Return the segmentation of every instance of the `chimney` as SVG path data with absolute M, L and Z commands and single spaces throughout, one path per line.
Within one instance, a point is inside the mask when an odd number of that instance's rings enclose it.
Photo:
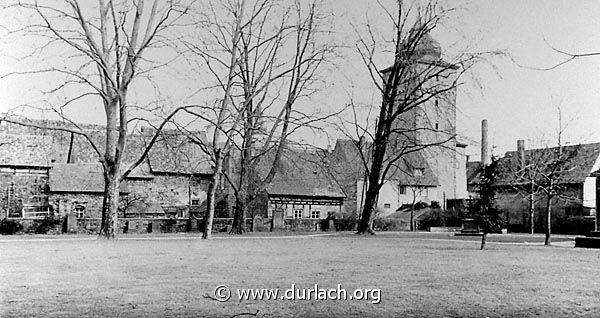
M 520 168 L 523 169 L 525 168 L 525 141 L 523 140 L 517 140 L 517 151 L 519 163 Z
M 487 120 L 483 119 L 481 125 L 481 160 L 482 164 L 486 165 L 490 164 L 490 156 L 488 142 L 488 124 Z

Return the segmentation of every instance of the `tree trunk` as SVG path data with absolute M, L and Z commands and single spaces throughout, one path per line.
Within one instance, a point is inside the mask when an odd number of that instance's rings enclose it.
M 245 201 L 246 199 L 246 195 L 241 195 L 241 192 L 236 201 L 236 205 L 234 213 L 234 218 L 231 230 L 230 230 L 229 234 L 243 234 L 246 230 L 245 222 L 246 214 L 246 205 Z
M 483 233 L 482 235 L 482 239 L 481 243 L 480 250 L 484 250 L 486 246 L 487 233 Z
M 410 222 L 410 231 L 415 231 L 414 226 L 414 202 L 412 206 L 411 205 Z
M 211 238 L 216 200 L 216 191 L 218 187 L 219 179 L 221 175 L 222 161 L 221 155 L 221 151 L 219 148 L 215 153 L 215 169 L 212 177 L 207 196 L 207 210 L 204 216 L 204 229 L 202 239 L 209 239 Z
M 108 239 L 114 238 L 118 227 L 118 211 L 119 195 L 120 173 L 120 154 L 117 149 L 124 149 L 124 141 L 125 135 L 121 136 L 121 131 L 117 129 L 122 111 L 120 112 L 117 97 L 112 97 L 109 102 L 105 104 L 106 118 L 106 130 L 105 151 L 103 165 L 104 179 L 105 183 L 102 216 L 102 221 L 99 235 Z
M 531 191 L 530 196 L 529 203 L 530 228 L 530 234 L 533 235 L 535 231 L 535 216 L 534 211 L 535 207 L 534 200 L 534 195 Z
M 119 168 L 114 166 L 109 167 L 105 175 L 105 184 L 103 204 L 102 222 L 99 236 L 109 239 L 114 238 L 118 227 L 118 214 L 119 192 Z
M 374 231 L 372 229 L 372 223 L 371 221 L 373 213 L 376 207 L 377 199 L 377 184 L 369 183 L 361 217 L 360 222 L 358 228 L 357 234 L 374 234 Z
M 551 245 L 551 203 L 552 197 L 548 197 L 546 204 L 546 219 L 545 240 L 545 245 L 547 246 Z

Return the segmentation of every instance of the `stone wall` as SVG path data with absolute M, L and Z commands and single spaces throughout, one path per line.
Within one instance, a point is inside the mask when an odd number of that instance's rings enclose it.
M 67 216 L 61 217 L 55 217 L 49 218 L 39 218 L 33 219 L 15 218 L 9 219 L 22 225 L 22 230 L 16 234 L 60 234 L 64 233 L 75 234 L 85 234 L 94 235 L 99 233 L 101 222 L 101 218 L 72 218 L 76 224 L 67 224 L 68 220 Z M 197 232 L 203 231 L 204 224 L 202 219 L 170 218 L 121 218 L 119 222 L 117 234 L 125 233 L 130 234 Z M 324 224 L 329 220 L 301 219 L 285 219 L 283 228 L 278 231 L 287 232 L 308 232 L 326 230 L 329 224 Z M 265 232 L 271 231 L 271 225 L 272 219 L 268 218 L 262 219 L 260 224 L 252 224 L 254 219 L 248 218 L 246 224 L 248 231 Z M 215 218 L 213 224 L 213 232 L 228 232 L 233 222 L 233 218 Z
M 63 217 L 70 213 L 80 213 L 75 217 L 80 218 L 101 218 L 102 214 L 103 199 L 103 195 L 99 193 L 83 193 L 79 194 L 75 193 L 52 193 L 50 196 L 50 204 L 55 212 L 56 215 Z
M 175 217 L 186 218 L 189 216 L 190 206 L 196 208 L 206 204 L 209 180 L 201 178 L 196 178 L 185 175 L 158 175 L 151 179 L 128 180 L 128 187 L 130 191 L 126 199 L 128 203 L 126 214 L 143 217 L 147 214 L 160 214 L 166 212 Z
M 296 231 L 305 232 L 316 231 L 321 229 L 321 225 L 323 220 L 317 219 L 284 219 L 285 231 L 289 231 L 291 232 Z

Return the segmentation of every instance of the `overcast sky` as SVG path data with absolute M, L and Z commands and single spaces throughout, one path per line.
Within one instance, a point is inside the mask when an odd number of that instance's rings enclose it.
M 600 142 L 600 56 L 575 60 L 551 71 L 538 71 L 530 68 L 546 68 L 563 61 L 565 57 L 552 50 L 551 46 L 575 53 L 586 53 L 600 50 L 600 1 L 594 0 L 567 1 L 551 0 L 473 0 L 448 1 L 459 8 L 449 19 L 444 27 L 434 31 L 433 35 L 440 42 L 445 50 L 453 48 L 457 42 L 468 40 L 470 48 L 478 51 L 507 50 L 520 66 L 505 58 L 492 60 L 495 69 L 486 64 L 476 67 L 474 75 L 484 89 L 475 84 L 475 78 L 468 78 L 459 91 L 457 100 L 458 118 L 457 128 L 462 140 L 470 144 L 466 151 L 475 157 L 479 156 L 480 121 L 488 118 L 490 130 L 490 142 L 495 148 L 492 153 L 499 155 L 515 148 L 517 139 L 555 139 L 558 123 L 557 105 L 562 108 L 564 122 L 569 124 L 564 139 L 570 143 L 587 142 Z M 6 111 L 26 100 L 37 87 L 28 79 L 5 78 L 0 80 L 0 112 Z M 358 23 L 368 14 L 374 21 L 385 21 L 372 16 L 377 12 L 376 1 L 349 0 L 331 2 L 337 16 Z M 0 41 L 0 74 L 12 71 L 17 63 L 14 58 L 25 43 Z M 80 114 L 80 120 L 88 122 L 97 120 L 101 123 L 100 107 L 94 107 L 97 114 L 89 110 Z M 347 96 L 340 94 L 323 99 L 322 103 L 345 104 Z M 11 23 L 5 18 L 2 23 Z M 340 22 L 345 30 L 348 26 Z

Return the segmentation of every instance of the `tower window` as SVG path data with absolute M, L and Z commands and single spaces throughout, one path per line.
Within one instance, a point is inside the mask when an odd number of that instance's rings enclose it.
M 439 128 L 439 124 L 437 123 L 435 123 L 435 129 L 438 130 Z

